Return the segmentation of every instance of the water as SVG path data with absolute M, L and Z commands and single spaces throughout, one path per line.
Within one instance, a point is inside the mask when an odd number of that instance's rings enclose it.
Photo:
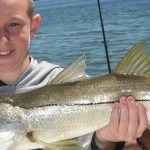
M 36 35 L 35 39 L 31 41 L 30 54 L 39 60 L 39 61 L 44 60 L 57 64 L 63 67 L 65 67 L 85 52 L 86 58 L 86 62 L 87 68 L 86 72 L 91 76 L 97 76 L 108 73 L 108 71 L 106 59 L 104 46 L 102 42 L 103 40 L 101 27 L 100 23 L 98 7 L 97 0 L 40 0 L 35 2 L 35 12 L 41 14 L 42 20 L 38 33 Z M 113 69 L 116 65 L 134 44 L 143 39 L 146 39 L 150 37 L 150 9 L 149 0 L 101 0 L 101 5 L 106 36 L 108 43 L 108 47 L 110 58 L 111 66 Z

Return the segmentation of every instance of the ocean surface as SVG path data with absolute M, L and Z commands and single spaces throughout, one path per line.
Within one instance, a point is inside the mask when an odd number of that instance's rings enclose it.
M 35 37 L 31 42 L 30 50 L 29 51 L 31 55 L 40 61 L 45 60 L 59 65 L 65 67 L 76 59 L 80 56 L 85 53 L 86 59 L 86 65 L 87 67 L 86 72 L 91 76 L 97 76 L 107 74 L 108 70 L 102 32 L 97 1 L 98 0 L 38 0 L 34 2 L 35 8 L 35 13 L 40 13 L 42 18 L 40 27 Z M 106 38 L 108 42 L 108 48 L 111 66 L 112 70 L 121 59 L 129 50 L 134 44 L 143 39 L 148 39 L 150 36 L 150 5 L 149 0 L 101 0 L 101 10 L 102 12 Z

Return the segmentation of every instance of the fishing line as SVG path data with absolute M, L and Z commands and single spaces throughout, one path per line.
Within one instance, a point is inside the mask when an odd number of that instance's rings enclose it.
M 107 43 L 109 41 L 106 40 L 105 31 L 104 27 L 102 14 L 101 9 L 101 7 L 100 0 L 97 0 L 99 12 L 100 19 L 103 36 L 103 40 L 105 40 L 101 43 L 104 43 L 105 50 L 107 62 L 109 74 L 111 71 L 111 67 L 109 57 Z

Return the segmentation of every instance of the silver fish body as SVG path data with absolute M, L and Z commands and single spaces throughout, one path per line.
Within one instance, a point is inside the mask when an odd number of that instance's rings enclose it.
M 54 142 L 75 137 L 89 133 L 98 129 L 102 127 L 108 123 L 112 104 L 118 100 L 120 96 L 125 95 L 127 96 L 132 95 L 136 98 L 137 102 L 143 103 L 147 108 L 150 114 L 150 78 L 131 76 L 114 75 L 106 75 L 108 76 L 99 77 L 82 81 L 78 81 L 76 82 L 50 86 L 46 87 L 44 89 L 40 89 L 40 95 L 36 101 L 32 100 L 29 107 L 29 103 L 25 103 L 21 104 L 22 99 L 20 100 L 18 105 L 25 108 L 23 112 L 26 116 L 30 123 L 32 127 L 37 129 L 43 134 L 45 131 L 46 139 L 50 142 Z M 44 95 L 47 99 L 43 98 L 41 90 L 43 90 Z M 33 97 L 37 97 L 33 91 Z M 39 134 L 42 138 L 45 136 Z M 45 93 L 47 87 L 47 90 L 49 92 Z M 28 97 L 24 98 L 28 100 Z M 28 95 L 31 96 L 31 93 Z

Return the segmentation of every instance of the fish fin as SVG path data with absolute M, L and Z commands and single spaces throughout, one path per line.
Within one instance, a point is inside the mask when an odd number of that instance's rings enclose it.
M 0 149 L 7 150 L 11 150 L 16 148 L 21 140 L 25 133 L 23 132 L 22 132 L 21 128 L 19 129 L 15 129 L 14 131 L 13 126 L 14 125 L 8 125 L 10 126 L 5 126 L 5 128 L 1 129 L 0 130 Z
M 150 58 L 147 42 L 144 40 L 141 41 L 134 45 L 124 58 L 120 61 L 116 67 L 112 72 L 112 73 L 117 74 L 129 74 L 129 75 L 131 74 L 143 76 L 150 76 Z
M 79 141 L 73 140 L 63 140 L 65 141 L 60 141 L 53 144 L 55 146 L 61 149 L 62 150 L 84 150 L 83 146 L 81 145 Z
M 43 148 L 47 150 L 83 150 L 83 148 L 79 142 L 75 140 L 69 140 L 61 141 L 53 143 L 47 143 L 41 140 L 34 137 L 34 133 L 33 132 L 29 132 L 27 135 L 28 139 L 32 142 L 34 142 L 40 145 L 43 145 Z
M 41 147 L 42 146 L 43 149 L 48 150 L 61 150 L 61 149 L 51 144 L 45 142 L 39 139 L 34 137 L 34 131 L 31 131 L 26 134 L 26 135 L 29 141 L 33 143 L 35 143 L 39 145 L 41 145 L 40 147 L 36 147 L 37 148 L 41 148 Z
M 5 150 L 5 149 L 10 150 L 15 149 L 24 135 L 25 135 L 27 126 L 26 122 L 24 121 L 16 109 L 12 106 L 8 104 L 1 103 L 0 106 L 0 113 L 1 111 L 0 118 L 1 122 L 0 123 L 0 149 Z
M 1 129 L 0 132 L 0 149 L 6 150 L 11 149 L 9 148 L 13 145 L 14 141 L 13 143 L 14 139 L 13 141 L 14 135 L 15 134 L 9 131 L 7 131 L 3 129 Z
M 32 141 L 26 136 L 24 136 L 20 141 L 16 149 L 14 150 L 31 150 L 35 149 L 33 150 L 38 149 L 43 149 L 44 147 L 42 143 L 42 145 L 38 143 Z
M 50 84 L 57 84 L 69 82 L 78 81 L 83 79 L 88 78 L 88 77 L 85 72 L 86 67 L 85 62 L 85 54 L 84 54 L 81 56 L 66 68 L 59 73 L 51 82 Z

